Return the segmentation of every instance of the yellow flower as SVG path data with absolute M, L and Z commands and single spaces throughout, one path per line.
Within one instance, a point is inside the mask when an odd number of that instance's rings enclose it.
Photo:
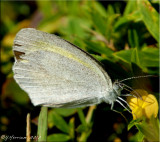
M 152 114 L 155 117 L 157 117 L 158 111 L 158 103 L 154 95 L 150 94 L 149 95 L 147 91 L 140 89 L 138 89 L 133 91 L 136 91 L 141 97 L 142 98 L 138 97 L 138 98 L 130 96 L 131 97 L 127 97 L 127 101 L 130 106 L 130 107 L 132 111 L 133 118 L 134 120 L 138 118 L 142 118 L 142 116 L 145 116 L 147 118 L 151 118 Z M 136 95 L 134 94 L 136 93 L 132 92 L 130 93 Z

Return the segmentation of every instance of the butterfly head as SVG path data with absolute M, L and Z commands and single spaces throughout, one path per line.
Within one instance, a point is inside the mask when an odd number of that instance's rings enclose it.
M 107 95 L 107 98 L 106 96 L 104 101 L 107 103 L 111 104 L 111 108 L 113 111 L 113 107 L 115 102 L 119 102 L 118 99 L 121 95 L 121 92 L 124 88 L 123 84 L 121 84 L 118 80 L 114 82 L 111 90 L 109 93 L 109 95 Z
M 122 84 L 117 81 L 116 80 L 113 84 L 112 88 L 109 93 L 110 94 L 106 96 L 104 100 L 105 102 L 110 104 L 114 104 L 114 103 L 121 94 L 122 89 L 123 91 L 123 86 L 121 85 Z

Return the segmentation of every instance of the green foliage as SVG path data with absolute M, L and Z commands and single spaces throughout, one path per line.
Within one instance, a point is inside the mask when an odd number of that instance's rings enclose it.
M 149 120 L 144 120 L 140 123 L 136 124 L 136 126 L 138 129 L 144 136 L 147 140 L 152 141 L 159 141 L 159 120 L 157 118 L 151 117 L 151 119 Z
M 2 22 L 1 41 L 2 48 L 1 51 L 1 74 L 3 75 L 2 90 L 2 107 L 5 111 L 2 112 L 2 116 L 8 119 L 13 116 L 10 114 L 6 114 L 6 108 L 17 110 L 20 114 L 24 111 L 17 107 L 23 105 L 28 108 L 32 107 L 29 103 L 28 98 L 26 93 L 20 89 L 13 79 L 12 69 L 13 59 L 12 46 L 15 35 L 21 28 L 28 27 L 35 27 L 39 30 L 51 33 L 54 33 L 71 42 L 90 53 L 106 67 L 107 73 L 114 79 L 124 79 L 124 77 L 135 76 L 134 72 L 139 72 L 135 75 L 142 75 L 144 74 L 159 75 L 159 49 L 158 45 L 159 41 L 159 28 L 158 21 L 160 17 L 156 9 L 157 9 L 158 2 L 155 0 L 150 1 L 146 0 L 140 0 L 121 2 L 111 2 L 107 1 L 103 2 L 81 0 L 72 1 L 62 0 L 56 1 L 37 1 L 29 3 L 30 2 L 1 2 L 2 13 L 1 24 Z M 93 113 L 95 108 L 90 107 L 89 109 L 85 108 L 75 109 L 56 108 L 48 110 L 48 127 L 46 126 L 47 118 L 47 108 L 43 108 L 39 116 L 38 129 L 38 135 L 43 137 L 39 140 L 56 141 L 87 141 L 88 137 L 93 141 L 94 137 L 91 133 L 96 131 L 95 125 L 101 121 L 102 117 L 98 119 L 99 122 L 95 122 Z M 142 141 L 144 138 L 148 140 L 154 139 L 157 140 L 158 130 L 157 119 L 152 119 L 148 122 L 139 120 L 129 120 L 128 127 L 128 132 L 134 133 L 136 126 L 138 129 L 138 133 L 131 137 L 125 135 L 128 141 Z M 115 130 L 109 130 L 112 134 L 106 138 L 107 131 L 105 132 L 103 141 L 119 139 L 124 137 L 123 127 L 115 128 Z M 11 122 L 2 121 L 0 127 L 4 133 L 8 133 L 8 128 Z M 152 81 L 146 88 L 152 88 L 151 91 L 156 90 L 153 94 L 158 94 L 156 88 L 157 82 Z M 114 122 L 108 122 L 108 119 L 103 123 L 112 123 L 111 129 L 115 125 Z M 98 131 L 101 135 L 105 129 L 110 129 L 107 127 Z M 105 113 L 109 118 L 111 113 L 112 112 L 107 111 Z M 33 108 L 25 111 L 35 110 Z M 48 129 L 48 137 L 46 131 L 47 127 Z M 120 108 L 115 106 L 115 110 Z M 130 114 L 125 118 L 130 118 Z M 119 116 L 115 116 L 119 121 Z M 126 126 L 124 122 L 121 126 Z M 11 101 L 8 103 L 8 97 Z M 36 134 L 32 131 L 33 135 Z M 23 120 L 23 126 L 25 120 Z
M 69 127 L 65 120 L 64 121 L 63 117 L 53 111 L 51 113 L 53 123 L 54 123 L 57 128 L 66 133 L 69 133 Z
M 64 139 L 70 140 L 74 140 L 75 138 L 75 125 L 74 118 L 72 118 L 68 121 L 70 122 L 66 122 L 64 118 L 70 116 L 74 115 L 76 112 L 77 110 L 81 123 L 76 129 L 77 134 L 79 134 L 80 135 L 76 138 L 79 140 L 84 141 L 88 137 L 91 132 L 91 127 L 92 123 L 90 122 L 91 120 L 92 115 L 91 114 L 93 111 L 93 109 L 91 109 L 88 112 L 87 121 L 83 112 L 83 109 L 80 108 L 76 109 L 68 109 L 56 108 L 58 109 L 53 109 L 49 111 L 48 116 L 48 126 L 50 129 L 54 127 L 58 128 L 61 132 L 61 133 L 52 134 L 47 137 L 47 140 L 51 140 L 51 139 L 59 141 L 62 141 Z M 63 138 L 60 136 L 64 136 Z
M 12 96 L 11 96 L 14 101 L 15 102 L 20 105 L 24 105 L 28 104 L 29 100 L 28 96 L 27 96 L 26 92 L 23 91 L 13 79 L 13 78 L 9 79 L 8 79 L 3 87 L 2 91 L 4 92 L 3 95 L 2 99 L 4 100 L 12 94 Z
M 128 130 L 130 130 L 134 125 L 138 124 L 141 120 L 139 119 L 134 120 L 130 121 L 130 122 L 128 126 Z
M 59 108 L 55 108 L 54 111 L 60 115 L 64 117 L 67 117 L 76 113 L 77 109 L 76 108 L 70 109 Z
M 139 131 L 135 136 L 130 139 L 131 140 L 133 140 L 142 141 L 144 138 L 150 141 L 159 141 L 159 120 L 157 118 L 151 117 L 151 119 L 148 119 L 150 120 L 143 118 L 145 119 L 141 119 L 133 120 L 131 121 L 128 126 L 128 130 L 129 130 L 134 126 L 136 126 Z
M 154 72 L 148 68 L 150 67 L 154 67 L 158 68 L 159 66 L 159 49 L 157 48 L 152 48 L 144 47 L 140 50 L 139 50 L 136 48 L 132 49 L 134 48 L 127 50 L 123 50 L 115 53 L 115 56 L 121 60 L 129 64 L 132 62 L 136 64 L 146 72 L 147 70 L 148 72 L 149 73 L 153 73 L 158 74 L 158 69 L 157 72 Z
M 48 108 L 46 107 L 41 107 L 41 111 L 38 119 L 38 134 L 37 132 L 38 140 L 39 142 L 44 141 L 48 140 L 47 139 L 47 125 L 48 115 L 47 117 L 48 113 Z
M 85 42 L 87 47 L 86 48 L 91 51 L 93 51 L 100 54 L 105 54 L 107 57 L 112 55 L 113 51 L 111 49 L 107 48 L 104 46 L 97 43 L 91 42 L 92 41 L 87 41 Z
M 138 6 L 142 19 L 146 26 L 149 31 L 157 41 L 158 43 L 159 39 L 159 20 L 158 20 L 160 17 L 158 13 L 147 0 L 141 0 L 143 1 L 138 1 Z
M 70 140 L 70 137 L 67 135 L 62 133 L 58 133 L 56 134 L 52 134 L 47 137 L 47 141 L 56 141 L 54 142 L 59 141 L 66 141 Z

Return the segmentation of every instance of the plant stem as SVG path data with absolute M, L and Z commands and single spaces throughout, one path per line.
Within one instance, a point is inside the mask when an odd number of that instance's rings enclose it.
M 48 114 L 47 116 L 48 112 L 48 108 L 46 107 L 41 107 L 41 109 L 38 121 L 38 140 L 39 142 L 43 141 L 47 141 L 47 120 L 48 116 L 47 118 Z
M 94 110 L 95 110 L 96 106 L 93 106 L 89 107 L 89 109 L 87 115 L 85 119 L 85 123 L 88 127 L 88 130 L 81 133 L 81 135 L 78 139 L 79 142 L 83 142 L 82 141 L 84 142 L 88 140 L 87 139 L 91 133 L 92 131 L 91 126 L 92 128 L 92 123 L 91 123 Z
M 26 142 L 30 142 L 30 135 L 31 131 L 30 118 L 30 114 L 28 112 L 27 117 L 27 121 L 26 119 L 27 123 L 26 134 Z
M 78 111 L 78 115 L 80 120 L 83 125 L 87 125 L 85 118 L 85 116 L 83 112 L 82 108 L 76 108 L 78 109 L 77 113 Z

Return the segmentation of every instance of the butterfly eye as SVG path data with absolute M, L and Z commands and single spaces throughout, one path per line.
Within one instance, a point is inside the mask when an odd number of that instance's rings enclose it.
M 113 83 L 116 85 L 116 86 L 123 89 L 124 85 L 122 84 L 117 80 Z

